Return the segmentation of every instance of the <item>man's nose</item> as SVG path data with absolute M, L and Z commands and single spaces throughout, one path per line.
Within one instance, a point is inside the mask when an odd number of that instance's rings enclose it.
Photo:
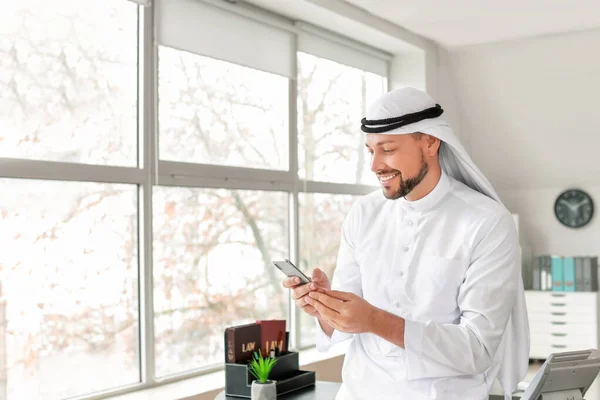
M 384 169 L 385 165 L 381 160 L 379 156 L 375 154 L 373 154 L 371 158 L 371 171 L 375 173 Z

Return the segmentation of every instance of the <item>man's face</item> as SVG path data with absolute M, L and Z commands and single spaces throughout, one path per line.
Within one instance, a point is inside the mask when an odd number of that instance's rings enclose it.
M 377 176 L 382 187 L 384 196 L 389 199 L 396 199 L 407 196 L 426 176 L 428 169 L 423 150 L 422 143 L 423 138 L 419 135 L 412 135 L 408 134 L 396 135 L 368 134 L 366 140 L 366 146 L 371 156 L 371 169 Z

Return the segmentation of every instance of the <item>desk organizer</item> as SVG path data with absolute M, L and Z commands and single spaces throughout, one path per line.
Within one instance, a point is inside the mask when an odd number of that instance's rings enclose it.
M 276 391 L 278 396 L 310 386 L 314 386 L 316 381 L 315 371 L 304 371 L 299 369 L 299 354 L 296 352 L 288 352 L 277 357 L 277 362 L 274 366 L 269 377 L 272 381 L 276 381 Z M 251 391 L 252 381 L 255 380 L 254 376 L 249 372 L 247 363 L 240 364 L 236 363 L 225 363 L 225 395 L 245 398 L 251 398 Z

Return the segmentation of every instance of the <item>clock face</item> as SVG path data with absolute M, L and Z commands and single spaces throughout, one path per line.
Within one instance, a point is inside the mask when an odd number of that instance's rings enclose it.
M 575 189 L 571 189 L 565 191 L 559 195 L 555 202 L 554 211 L 557 218 L 563 225 L 574 228 L 578 228 L 584 226 L 589 223 L 592 218 L 594 210 L 593 202 L 590 196 L 583 191 Z

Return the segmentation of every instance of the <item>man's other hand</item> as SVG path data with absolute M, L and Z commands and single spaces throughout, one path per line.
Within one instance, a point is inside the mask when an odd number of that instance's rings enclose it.
M 314 317 L 318 317 L 318 313 L 316 309 L 307 302 L 307 294 L 319 288 L 331 289 L 331 285 L 327 276 L 323 271 L 317 268 L 312 271 L 312 282 L 303 285 L 298 277 L 289 277 L 284 279 L 282 283 L 283 287 L 288 288 L 292 290 L 292 297 L 297 307 L 301 309 L 309 315 Z
M 326 289 L 320 289 L 312 291 L 308 297 L 307 301 L 327 323 L 338 331 L 350 333 L 356 333 L 373 332 L 374 326 L 374 320 L 377 309 L 361 297 L 349 292 L 337 291 Z

